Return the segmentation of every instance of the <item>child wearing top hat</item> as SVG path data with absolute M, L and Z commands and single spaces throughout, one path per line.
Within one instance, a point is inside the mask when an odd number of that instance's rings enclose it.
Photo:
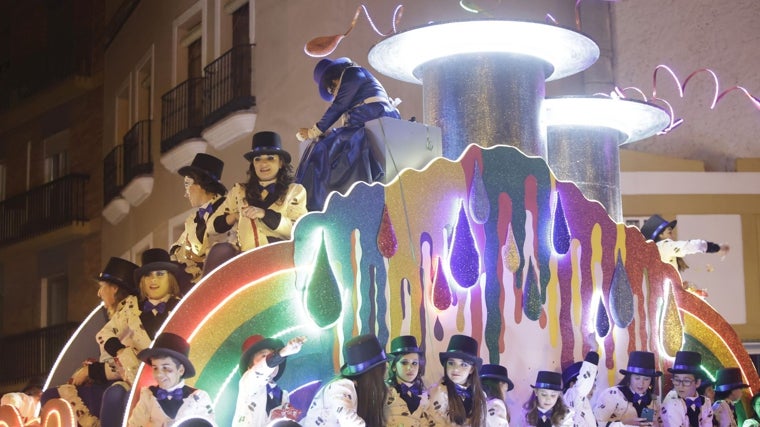
M 487 410 L 486 419 L 486 426 L 491 427 L 508 427 L 510 419 L 506 404 L 506 400 L 507 392 L 512 390 L 515 386 L 508 376 L 508 371 L 506 367 L 494 364 L 484 364 L 480 371 L 480 379 L 487 399 L 486 406 Z
M 743 382 L 741 369 L 735 368 L 722 368 L 717 372 L 715 384 L 715 402 L 712 407 L 715 424 L 719 427 L 737 427 L 738 422 L 734 404 L 741 399 L 745 389 L 750 386 Z
M 703 375 L 701 368 L 701 354 L 691 351 L 677 351 L 673 367 L 667 370 L 672 374 L 672 378 L 675 394 L 672 398 L 666 398 L 662 405 L 661 418 L 663 427 L 710 427 L 713 423 L 713 413 L 710 399 L 698 394 L 697 390 L 700 386 Z
M 558 372 L 546 371 L 539 371 L 537 375 L 536 383 L 530 386 L 534 389 L 529 399 L 523 406 L 525 413 L 523 417 L 525 425 L 541 427 L 548 427 L 557 426 L 568 427 L 574 425 L 574 415 L 572 410 L 565 405 L 562 396 L 562 374 Z
M 297 219 L 306 213 L 306 189 L 301 185 L 293 182 L 291 159 L 290 154 L 283 149 L 279 134 L 269 131 L 262 131 L 253 135 L 251 150 L 243 156 L 249 162 L 247 183 L 236 183 L 228 194 L 223 207 L 224 215 L 216 219 L 214 223 L 215 233 L 226 233 L 233 227 L 238 240 L 237 245 L 242 252 L 275 242 L 290 239 L 293 225 Z
M 430 391 L 430 400 L 431 404 L 430 415 L 436 426 L 470 426 L 474 427 L 485 426 L 486 422 L 486 397 L 481 384 L 479 376 L 482 360 L 478 355 L 479 344 L 471 337 L 463 335 L 453 335 L 450 339 L 446 352 L 439 352 L 439 359 L 444 368 L 444 375 L 441 381 L 433 386 Z
M 728 244 L 719 244 L 700 239 L 686 240 L 673 240 L 673 230 L 677 224 L 677 220 L 668 221 L 659 215 L 655 214 L 648 218 L 642 226 L 641 231 L 645 238 L 656 242 L 662 261 L 671 264 L 680 272 L 684 271 L 688 266 L 683 258 L 686 255 L 698 253 L 713 253 L 726 254 L 730 248 Z
M 599 355 L 594 349 L 587 353 L 583 361 L 574 363 L 569 366 L 562 372 L 563 386 L 564 393 L 563 398 L 566 405 L 573 410 L 575 424 L 581 426 L 592 426 L 596 424 L 596 420 L 591 403 L 591 399 L 595 386 L 598 369 Z
M 197 153 L 191 164 L 180 168 L 178 172 L 183 178 L 185 196 L 189 201 L 192 208 L 197 209 L 185 219 L 184 230 L 178 239 L 171 247 L 169 251 L 173 258 L 184 266 L 186 272 L 192 276 L 192 283 L 198 282 L 204 271 L 211 271 L 203 267 L 211 247 L 217 243 L 230 241 L 234 243 L 235 239 L 230 231 L 223 233 L 216 233 L 211 225 L 224 212 L 220 208 L 224 201 L 227 190 L 221 181 L 224 166 L 224 162 L 216 157 L 205 153 Z
M 653 380 L 663 374 L 655 369 L 655 356 L 652 352 L 634 351 L 629 354 L 627 368 L 618 371 L 625 376 L 618 384 L 605 390 L 598 396 L 594 411 L 595 417 L 599 426 L 618 427 L 634 425 L 643 426 L 657 425 L 660 407 L 658 398 L 653 392 Z
M 40 399 L 42 407 L 51 399 L 61 398 L 70 403 L 80 425 L 92 425 L 98 423 L 105 425 L 120 425 L 127 395 L 124 387 L 114 388 L 111 392 L 105 393 L 119 380 L 132 378 L 124 378 L 119 370 L 115 357 L 103 347 L 101 337 L 112 332 L 113 320 L 128 316 L 132 309 L 138 305 L 138 290 L 134 274 L 139 267 L 130 261 L 116 257 L 111 257 L 102 271 L 95 279 L 98 284 L 98 296 L 102 301 L 109 320 L 97 334 L 96 339 L 100 345 L 100 358 L 84 361 L 82 365 L 72 376 L 68 384 L 45 390 Z M 116 339 L 124 347 L 132 346 L 133 342 L 129 335 L 120 336 Z M 116 413 L 101 408 L 117 406 L 121 409 Z M 149 345 L 150 339 L 145 345 Z
M 239 384 L 236 408 L 232 424 L 236 427 L 246 427 L 263 426 L 269 421 L 272 410 L 288 403 L 288 392 L 280 388 L 276 383 L 285 371 L 286 357 L 298 353 L 306 340 L 305 336 L 293 338 L 286 344 L 276 338 L 265 338 L 260 335 L 252 335 L 245 340 L 242 346 L 242 352 L 239 369 L 242 375 Z
M 300 421 L 301 425 L 308 427 L 385 426 L 384 405 L 381 403 L 386 401 L 388 391 L 384 381 L 387 357 L 376 336 L 371 333 L 350 338 L 343 346 L 344 365 L 340 368 L 340 375 L 323 386 L 317 393 L 311 403 L 306 416 Z
M 753 417 L 745 419 L 741 427 L 760 427 L 760 393 L 756 393 L 751 400 L 751 406 L 754 413 Z
M 300 141 L 313 140 L 304 153 L 295 178 L 306 187 L 308 194 L 307 206 L 310 211 L 323 209 L 325 200 L 331 191 L 346 192 L 354 182 L 361 181 L 371 183 L 381 179 L 384 174 L 382 166 L 374 156 L 363 125 L 368 121 L 382 117 L 401 118 L 396 106 L 399 101 L 392 101 L 379 81 L 366 69 L 354 63 L 350 58 L 343 57 L 333 60 L 326 58 L 316 64 L 313 73 L 314 80 L 318 87 L 320 98 L 332 103 L 320 120 L 312 127 L 299 129 L 296 136 Z M 329 128 L 340 118 L 344 118 L 344 124 L 328 133 Z
M 189 358 L 190 345 L 181 337 L 172 333 L 165 332 L 158 336 L 153 346 L 140 352 L 138 357 L 151 368 L 156 385 L 142 388 L 139 394 L 139 399 L 129 418 L 128 425 L 132 427 L 169 427 L 180 421 L 188 421 L 192 419 L 201 419 L 214 425 L 214 412 L 212 402 L 208 394 L 204 391 L 185 385 L 184 379 L 194 377 L 195 369 Z
M 422 379 L 424 375 L 425 363 L 424 353 L 417 343 L 416 337 L 409 335 L 395 337 L 391 342 L 388 363 L 388 378 L 387 382 L 389 389 L 385 409 L 385 416 L 388 427 L 411 427 L 432 425 L 428 414 L 429 398 Z

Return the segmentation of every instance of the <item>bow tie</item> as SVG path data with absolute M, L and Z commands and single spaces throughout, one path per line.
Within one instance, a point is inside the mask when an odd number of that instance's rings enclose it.
M 263 192 L 265 189 L 268 193 L 269 194 L 273 194 L 275 190 L 276 186 L 276 183 L 273 183 L 265 186 L 259 185 L 258 187 L 260 192 Z
M 538 412 L 539 418 L 545 419 L 550 419 L 552 415 L 553 411 L 554 410 L 550 409 L 545 412 L 538 409 Z
M 173 400 L 182 400 L 184 396 L 183 395 L 183 388 L 178 388 L 171 391 L 163 390 L 165 389 L 158 388 L 156 392 L 156 398 L 159 400 L 164 400 L 168 399 Z
M 472 393 L 470 389 L 468 388 L 464 388 L 457 386 L 456 387 L 456 391 L 458 396 L 465 400 L 473 398 L 472 397 Z
M 634 392 L 633 395 L 633 399 L 635 403 L 640 404 L 641 404 L 644 399 L 646 395 L 644 394 L 639 394 Z
M 271 396 L 271 398 L 276 400 L 280 400 L 282 396 L 282 390 L 279 386 L 275 385 L 273 386 L 269 384 L 266 385 L 267 393 L 267 394 Z
M 420 393 L 420 388 L 418 384 L 414 384 L 410 386 L 406 384 L 402 383 L 398 385 L 400 386 L 399 392 L 403 395 L 418 396 L 422 393 Z
M 160 314 L 164 313 L 166 310 L 166 302 L 162 302 L 158 304 L 155 305 L 148 300 L 146 300 L 143 304 L 142 311 L 145 312 L 151 312 L 154 310 L 158 312 Z
M 197 212 L 198 217 L 202 219 L 204 218 L 205 214 L 211 215 L 213 213 L 214 209 L 212 204 L 208 204 L 207 206 L 199 208 Z
M 697 397 L 693 399 L 685 398 L 684 400 L 688 408 L 697 409 L 701 408 L 703 402 L 701 398 L 702 397 Z

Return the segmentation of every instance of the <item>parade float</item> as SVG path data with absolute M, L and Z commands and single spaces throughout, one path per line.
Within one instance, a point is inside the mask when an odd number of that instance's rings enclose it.
M 544 83 L 581 72 L 595 61 L 600 53 L 594 42 L 580 32 L 546 24 L 497 20 L 435 23 L 390 35 L 369 50 L 368 63 L 388 77 L 423 85 L 424 123 L 387 119 L 368 124 L 391 172 L 386 183 L 356 183 L 347 194 L 332 193 L 324 210 L 307 214 L 295 225 L 293 239 L 246 252 L 219 267 L 195 286 L 171 315 L 163 329 L 186 338 L 191 345 L 190 357 L 198 372 L 187 384 L 207 391 L 214 401 L 217 424 L 230 425 L 237 393 L 241 344 L 252 333 L 286 340 L 299 334 L 309 337 L 301 352 L 288 358 L 288 370 L 277 383 L 291 392 L 291 404 L 304 415 L 313 394 L 342 366 L 341 346 L 352 336 L 373 332 L 386 346 L 395 335 L 415 335 L 428 358 L 425 383 L 434 384 L 443 374 L 436 357 L 455 333 L 476 338 L 484 362 L 506 365 L 517 387 L 507 398 L 513 412 L 529 396 L 529 385 L 539 370 L 558 370 L 583 357 L 595 341 L 600 353 L 599 389 L 615 383 L 632 350 L 655 352 L 659 371 L 671 367 L 677 350 L 700 351 L 706 374 L 723 367 L 739 366 L 753 393 L 760 387 L 760 380 L 736 332 L 707 302 L 684 289 L 678 271 L 661 261 L 655 243 L 646 241 L 637 228 L 623 225 L 619 183 L 618 146 L 656 134 L 672 124 L 672 116 L 655 104 L 625 99 L 588 97 L 544 99 Z M 61 385 L 84 359 L 98 352 L 93 336 L 106 320 L 100 307 L 93 312 L 66 346 L 47 382 Z M 64 406 L 42 411 L 42 425 L 66 425 L 71 422 Z M 142 368 L 133 387 L 130 408 L 139 388 L 153 383 L 149 371 Z M 409 143 L 421 146 L 419 158 L 392 155 Z M 670 386 L 661 378 L 655 388 L 662 395 Z

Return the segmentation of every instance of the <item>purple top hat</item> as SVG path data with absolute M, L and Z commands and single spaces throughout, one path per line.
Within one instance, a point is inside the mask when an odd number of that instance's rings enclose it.
M 746 388 L 750 386 L 743 382 L 743 377 L 740 368 L 722 368 L 717 372 L 715 384 L 715 391 L 718 392 L 731 391 L 735 389 Z
M 478 370 L 482 364 L 482 360 L 478 355 L 478 350 L 479 346 L 476 340 L 471 337 L 463 335 L 453 335 L 450 339 L 447 349 L 447 351 L 439 353 L 440 362 L 445 368 L 446 362 L 449 358 L 458 358 L 478 366 Z
M 254 157 L 267 154 L 277 154 L 283 159 L 284 163 L 289 164 L 291 161 L 291 157 L 289 153 L 282 148 L 282 145 L 280 135 L 275 132 L 269 131 L 262 131 L 253 135 L 252 140 L 252 146 L 251 150 L 243 155 L 248 161 L 252 161 Z
M 334 96 L 328 91 L 333 79 L 340 77 L 342 70 L 354 64 L 351 59 L 346 57 L 342 57 L 334 60 L 326 58 L 317 63 L 313 72 L 313 79 L 318 86 L 320 97 L 324 100 L 329 102 L 333 100 Z
M 138 288 L 136 285 L 134 277 L 134 272 L 139 268 L 136 264 L 118 257 L 111 257 L 103 270 L 96 278 L 97 281 L 104 281 L 115 285 L 125 290 L 131 295 L 138 295 Z
M 655 240 L 656 237 L 668 227 L 675 228 L 677 220 L 670 221 L 670 222 L 666 220 L 659 215 L 655 214 L 648 218 L 642 226 L 640 230 L 646 239 L 651 240 Z
M 681 373 L 682 374 L 692 374 L 699 378 L 703 377 L 703 372 L 701 368 L 701 360 L 702 362 L 701 354 L 693 351 L 677 351 L 673 367 L 668 369 L 669 372 L 675 374 Z
M 387 359 L 386 355 L 375 334 L 366 334 L 351 338 L 343 345 L 343 354 L 345 363 L 340 370 L 342 375 L 348 377 L 357 376 L 380 364 L 385 363 Z
M 178 360 L 185 368 L 185 372 L 182 378 L 189 378 L 195 376 L 195 369 L 189 359 L 189 351 L 190 347 L 186 340 L 178 335 L 168 332 L 164 332 L 157 337 L 152 347 L 143 350 L 137 355 L 139 359 L 148 364 L 152 358 L 172 357 Z
M 619 372 L 625 375 L 639 375 L 651 377 L 658 377 L 662 375 L 662 371 L 655 371 L 655 357 L 654 353 L 641 351 L 634 351 L 629 354 L 628 365 L 626 369 L 620 369 Z
M 537 375 L 536 383 L 530 386 L 535 389 L 546 389 L 558 391 L 562 391 L 562 374 L 558 372 L 548 371 L 539 371 Z
M 507 383 L 509 392 L 514 388 L 513 382 L 509 379 L 508 375 L 508 371 L 506 367 L 500 365 L 492 364 L 484 364 L 481 368 L 479 372 L 479 376 L 481 379 L 493 379 Z
M 423 352 L 418 346 L 417 342 L 416 337 L 409 335 L 402 336 L 398 336 L 392 340 L 389 353 L 394 355 L 412 353 L 423 354 Z

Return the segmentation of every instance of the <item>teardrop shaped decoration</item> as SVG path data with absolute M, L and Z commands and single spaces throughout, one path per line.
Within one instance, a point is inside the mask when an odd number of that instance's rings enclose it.
M 386 203 L 383 208 L 382 216 L 377 238 L 377 243 L 379 251 L 383 257 L 390 259 L 397 252 L 398 244 L 394 228 L 389 215 L 387 205 Z
M 452 293 L 445 275 L 443 271 L 443 267 L 441 259 L 439 257 L 433 283 L 433 304 L 435 308 L 442 311 L 447 309 L 452 303 Z
M 660 323 L 660 338 L 662 346 L 666 353 L 671 357 L 675 357 L 677 351 L 681 350 L 684 340 L 684 328 L 674 296 L 672 282 L 667 285 L 666 300 L 663 310 Z
M 318 252 L 314 266 L 305 288 L 305 295 L 304 300 L 306 311 L 314 323 L 321 328 L 327 328 L 333 325 L 339 318 L 342 311 L 342 305 L 340 287 L 334 273 L 327 254 L 323 231 L 322 240 Z
M 610 322 L 607 310 L 603 302 L 603 300 L 600 296 L 598 303 L 595 326 L 598 337 L 605 337 L 611 331 Z
M 444 333 L 442 324 L 439 317 L 437 315 L 435 321 L 433 330 L 434 336 L 438 341 L 442 341 L 444 337 Z
M 449 259 L 449 266 L 451 273 L 453 279 L 463 288 L 469 288 L 475 285 L 478 281 L 480 274 L 480 258 L 475 246 L 475 242 L 464 207 L 463 202 L 460 206 L 459 217 L 453 233 Z
M 617 262 L 612 278 L 609 294 L 610 314 L 615 325 L 621 328 L 628 328 L 634 317 L 634 304 L 633 291 L 625 268 L 622 261 L 621 251 L 618 249 Z
M 482 172 L 479 167 L 477 159 L 476 161 L 475 159 L 473 175 L 468 194 L 470 216 L 475 223 L 480 224 L 486 223 L 489 217 L 490 208 L 490 204 L 483 179 Z
M 502 248 L 502 260 L 505 270 L 513 274 L 518 270 L 520 263 L 520 255 L 518 251 L 517 245 L 512 228 L 512 224 L 509 222 L 505 244 Z
M 534 321 L 539 319 L 541 312 L 542 302 L 537 275 L 531 258 L 528 265 L 525 282 L 523 285 L 523 310 L 527 318 Z
M 552 239 L 555 252 L 559 254 L 564 254 L 568 253 L 570 246 L 570 234 L 561 199 L 558 193 L 557 198 L 554 215 Z

